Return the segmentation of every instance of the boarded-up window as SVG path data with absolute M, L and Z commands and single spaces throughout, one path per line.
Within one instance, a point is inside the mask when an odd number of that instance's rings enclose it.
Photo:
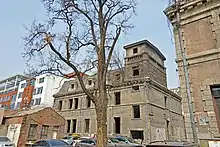
M 131 130 L 130 133 L 131 131 L 131 135 L 133 139 L 139 139 L 144 140 L 144 135 L 143 131 L 135 130 Z
M 48 134 L 49 126 L 45 125 L 43 125 L 41 130 L 41 134 L 40 139 L 47 139 Z
M 36 139 L 37 127 L 39 125 L 35 124 L 30 124 L 28 136 L 28 139 L 34 139 L 32 140 Z
M 89 129 L 90 125 L 89 127 L 90 121 L 90 119 L 85 119 L 85 133 L 89 133 Z

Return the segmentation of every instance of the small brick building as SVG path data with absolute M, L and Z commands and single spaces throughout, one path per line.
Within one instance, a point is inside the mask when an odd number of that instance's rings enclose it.
M 44 108 L 41 107 L 33 109 L 20 111 L 11 110 L 5 111 L 3 119 L 2 124 L 8 126 L 8 129 L 7 136 L 19 147 L 29 146 L 31 144 L 35 141 L 41 139 L 46 139 L 59 138 L 63 137 L 65 122 L 64 118 L 61 116 L 51 108 L 50 107 Z

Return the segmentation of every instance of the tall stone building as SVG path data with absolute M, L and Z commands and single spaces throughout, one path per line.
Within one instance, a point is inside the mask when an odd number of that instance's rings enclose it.
M 107 82 L 108 84 L 108 93 L 109 97 L 108 102 L 108 134 L 120 134 L 132 137 L 136 139 L 143 139 L 145 143 L 158 140 L 180 140 L 184 139 L 183 117 L 181 111 L 181 99 L 178 95 L 167 89 L 166 74 L 166 70 L 164 66 L 165 57 L 162 54 L 156 47 L 147 40 L 141 41 L 124 46 L 126 51 L 125 64 L 123 70 L 113 70 L 108 72 Z M 90 101 L 82 90 L 77 79 L 74 80 L 66 81 L 63 85 L 58 93 L 54 95 L 55 99 L 54 107 L 66 120 L 66 133 L 74 133 L 76 132 L 85 135 L 96 133 L 96 115 L 93 103 Z M 84 82 L 89 90 L 94 90 L 97 85 L 96 80 L 96 75 L 92 76 L 84 76 Z
M 177 20 L 177 12 L 179 12 L 180 20 L 180 31 L 182 32 L 181 41 L 185 50 L 188 64 L 188 72 L 192 97 L 193 111 L 195 118 L 196 129 L 198 136 L 199 140 L 212 139 L 219 137 L 220 127 L 220 64 L 219 60 L 220 54 L 220 0 L 183 0 L 179 1 L 177 0 L 177 3 L 166 9 L 165 12 L 172 24 L 174 28 L 174 35 L 176 48 L 177 60 L 178 65 L 180 82 L 183 110 L 185 117 L 185 122 L 187 137 L 190 140 L 192 140 L 192 130 L 190 122 L 189 111 L 189 107 L 187 103 L 186 86 L 183 68 L 183 64 L 181 56 L 180 43 L 178 37 L 177 29 L 178 25 Z M 178 3 L 179 9 L 177 9 L 176 5 Z

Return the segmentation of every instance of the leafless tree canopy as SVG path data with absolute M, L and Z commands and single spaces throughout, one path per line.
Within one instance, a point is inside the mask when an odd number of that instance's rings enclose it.
M 107 106 L 106 99 L 106 73 L 112 60 L 114 50 L 121 33 L 127 33 L 132 27 L 130 21 L 133 14 L 134 14 L 136 5 L 135 0 L 41 0 L 47 11 L 48 20 L 40 22 L 34 21 L 27 29 L 27 33 L 24 38 L 25 44 L 25 51 L 24 56 L 27 60 L 28 67 L 33 72 L 50 72 L 55 74 L 64 75 L 69 72 L 75 72 L 79 80 L 81 86 L 84 91 L 95 104 L 99 102 Z M 80 76 L 80 72 L 86 72 L 88 71 L 97 72 L 99 86 L 98 89 L 100 94 L 99 98 L 91 94 L 86 88 Z M 113 59 L 113 63 L 118 60 L 117 56 Z M 120 67 L 120 64 L 116 65 Z

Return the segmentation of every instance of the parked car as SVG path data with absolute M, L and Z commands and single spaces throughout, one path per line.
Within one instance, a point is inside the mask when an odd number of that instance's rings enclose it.
M 109 136 L 108 141 L 107 147 L 117 147 L 115 146 L 120 147 L 130 147 L 128 146 L 133 147 L 139 147 L 137 146 L 131 145 L 119 142 L 116 138 L 112 137 L 110 137 Z M 76 143 L 75 147 L 96 147 L 96 139 L 85 139 L 83 140 L 78 143 Z
M 56 139 L 52 139 L 50 140 L 40 140 L 33 144 L 32 147 L 71 147 L 73 146 L 69 145 L 64 141 Z
M 11 147 L 15 147 L 14 143 L 12 143 L 10 139 L 8 137 L 4 136 L 0 136 L 0 147 L 6 147 L 4 146 Z
M 123 142 L 130 145 L 138 146 L 142 147 L 144 146 L 140 144 L 133 139 L 129 137 L 121 136 L 117 136 L 115 137 L 118 141 Z

